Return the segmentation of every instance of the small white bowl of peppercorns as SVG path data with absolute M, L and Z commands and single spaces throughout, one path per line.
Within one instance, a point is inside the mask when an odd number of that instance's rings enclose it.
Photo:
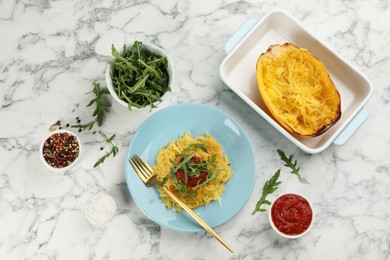
M 40 147 L 40 156 L 45 166 L 54 171 L 59 172 L 63 172 L 69 169 L 76 164 L 80 157 L 81 149 L 81 143 L 79 139 L 76 134 L 68 130 L 57 130 L 50 133 L 43 141 Z

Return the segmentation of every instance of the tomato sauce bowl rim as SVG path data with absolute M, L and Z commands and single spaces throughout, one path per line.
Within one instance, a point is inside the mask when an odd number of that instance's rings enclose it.
M 290 192 L 288 193 L 284 193 L 280 195 L 271 203 L 268 213 L 268 218 L 271 226 L 274 231 L 279 235 L 285 238 L 292 239 L 300 238 L 309 232 L 313 225 L 315 217 L 315 213 L 314 212 L 313 207 L 309 199 L 305 196 L 301 194 L 297 193 Z M 272 218 L 272 208 L 277 200 L 286 195 L 294 195 L 299 196 L 303 198 L 307 201 L 312 212 L 312 218 L 309 227 L 303 232 L 297 235 L 289 235 L 281 232 L 275 225 Z

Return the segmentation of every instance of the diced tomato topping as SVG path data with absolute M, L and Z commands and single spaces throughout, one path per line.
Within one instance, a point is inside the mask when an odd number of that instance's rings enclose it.
M 191 158 L 190 161 L 194 163 L 200 163 L 201 161 L 201 159 L 199 157 L 195 156 Z
M 188 182 L 186 183 L 184 171 L 181 169 L 180 169 L 176 171 L 176 177 L 178 181 L 182 183 L 187 185 L 189 187 L 194 187 L 198 185 L 203 183 L 207 178 L 207 172 L 201 171 L 199 175 L 197 177 L 190 175 L 188 177 Z M 200 157 L 195 156 L 190 159 L 191 162 L 196 164 L 201 163 L 201 161 Z M 183 160 L 182 158 L 181 162 Z
M 207 177 L 207 173 L 205 172 L 200 172 L 200 174 L 196 177 L 190 176 L 188 179 L 188 181 L 187 186 L 192 187 L 194 187 L 198 185 L 203 183 L 205 181 Z
M 176 176 L 178 180 L 179 181 L 183 183 L 185 183 L 185 178 L 184 171 L 180 169 L 178 171 L 177 169 Z

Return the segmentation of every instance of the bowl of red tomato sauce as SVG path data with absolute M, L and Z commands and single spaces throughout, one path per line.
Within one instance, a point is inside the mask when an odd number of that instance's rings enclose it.
M 290 193 L 288 194 L 284 194 L 278 197 L 271 205 L 269 212 L 269 217 L 270 223 L 275 232 L 283 237 L 292 239 L 301 237 L 307 233 L 311 228 L 313 224 L 314 220 L 314 215 L 313 208 L 311 204 L 308 199 L 301 195 L 297 194 Z

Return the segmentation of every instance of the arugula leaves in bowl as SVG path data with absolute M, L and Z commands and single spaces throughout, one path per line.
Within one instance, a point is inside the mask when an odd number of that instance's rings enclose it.
M 131 45 L 123 45 L 123 49 L 117 50 L 112 44 L 112 56 L 115 58 L 109 62 L 106 72 L 107 87 L 114 99 L 130 110 L 142 109 L 148 107 L 151 109 L 157 107 L 158 103 L 171 91 L 174 75 L 173 65 L 168 56 L 161 48 L 151 44 L 144 44 L 140 41 L 136 41 Z

